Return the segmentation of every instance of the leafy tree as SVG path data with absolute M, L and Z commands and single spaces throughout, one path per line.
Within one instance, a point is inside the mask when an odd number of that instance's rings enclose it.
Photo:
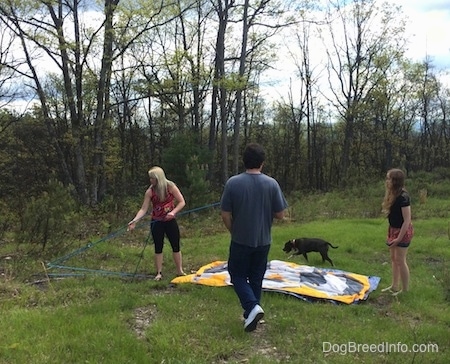
M 192 171 L 203 170 L 206 175 L 206 166 L 209 162 L 209 152 L 203 147 L 196 142 L 196 138 L 194 134 L 186 134 L 180 133 L 173 137 L 173 142 L 170 147 L 164 151 L 162 161 L 162 166 L 171 177 L 168 179 L 171 179 L 181 187 L 185 188 L 189 188 L 190 186 L 189 178 L 192 178 Z

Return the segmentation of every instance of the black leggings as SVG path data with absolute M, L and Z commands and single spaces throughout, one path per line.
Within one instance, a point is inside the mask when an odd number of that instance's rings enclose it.
M 151 231 L 154 243 L 155 253 L 158 254 L 162 253 L 163 249 L 164 237 L 166 235 L 171 245 L 173 253 L 180 252 L 180 234 L 179 227 L 177 223 L 176 218 L 168 221 L 160 221 L 152 220 L 151 225 Z

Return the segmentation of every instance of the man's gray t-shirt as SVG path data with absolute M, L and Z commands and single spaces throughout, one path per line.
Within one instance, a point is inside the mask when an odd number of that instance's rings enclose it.
M 242 173 L 229 178 L 225 185 L 221 200 L 221 210 L 232 213 L 232 225 L 231 238 L 233 242 L 252 247 L 268 245 L 271 243 L 271 230 L 274 214 L 282 211 L 287 208 L 287 203 L 279 185 L 276 180 L 262 173 L 258 174 Z

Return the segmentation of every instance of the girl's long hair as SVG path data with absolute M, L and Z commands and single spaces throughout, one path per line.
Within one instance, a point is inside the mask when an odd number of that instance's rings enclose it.
M 404 190 L 405 177 L 405 173 L 400 169 L 390 169 L 387 173 L 387 179 L 390 179 L 390 185 L 388 185 L 388 181 L 386 181 L 386 186 L 385 195 L 382 204 L 382 211 L 386 216 L 389 215 L 392 206 L 396 199 Z
M 165 175 L 164 171 L 161 167 L 155 166 L 148 171 L 148 173 L 150 178 L 154 178 L 157 182 L 155 187 L 154 185 L 154 190 L 160 201 L 164 201 L 166 198 L 168 190 L 168 186 L 174 185 L 173 184 L 173 182 L 167 179 Z

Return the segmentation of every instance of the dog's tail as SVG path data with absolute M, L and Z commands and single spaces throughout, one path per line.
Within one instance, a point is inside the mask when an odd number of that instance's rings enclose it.
M 327 243 L 328 245 L 334 249 L 338 248 L 338 246 L 334 246 L 330 243 Z

